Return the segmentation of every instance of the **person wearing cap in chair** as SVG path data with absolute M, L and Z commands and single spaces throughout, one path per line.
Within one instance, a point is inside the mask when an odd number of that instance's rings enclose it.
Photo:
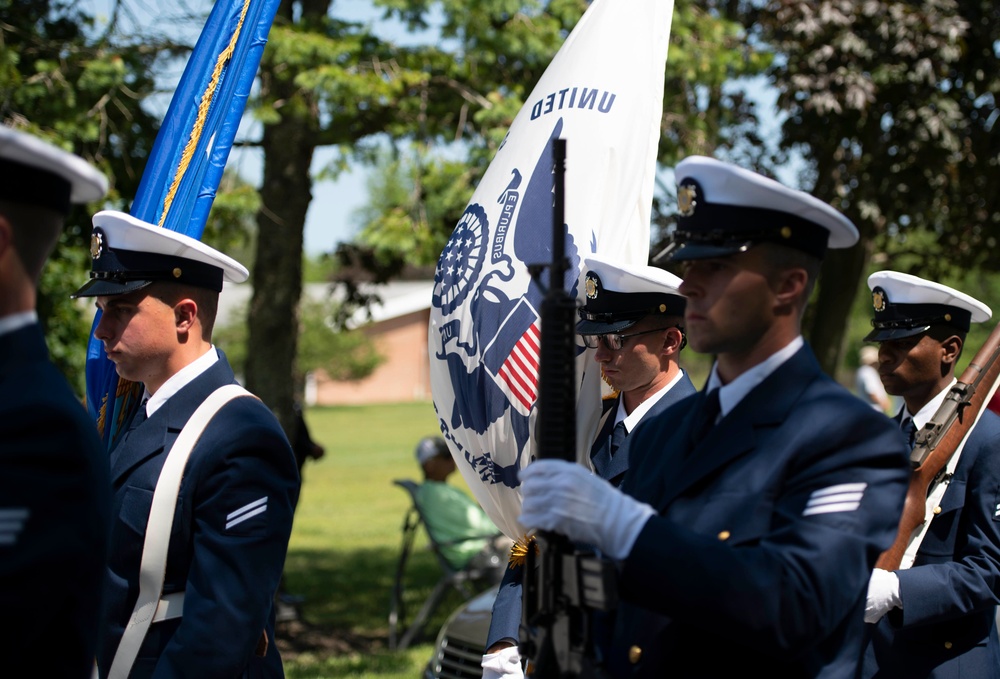
M 640 422 L 658 415 L 680 400 L 695 393 L 695 388 L 677 361 L 685 342 L 683 323 L 685 300 L 678 290 L 681 280 L 665 270 L 650 266 L 627 266 L 597 255 L 590 255 L 583 261 L 585 301 L 580 310 L 576 330 L 587 347 L 595 350 L 594 359 L 602 367 L 602 374 L 614 391 L 614 396 L 604 399 L 600 426 L 590 452 L 591 463 L 595 473 L 615 486 L 619 485 L 629 466 L 626 443 L 628 435 Z M 484 673 L 484 678 L 520 676 L 520 659 L 516 646 L 520 621 L 523 571 L 520 566 L 506 569 L 493 610 L 485 662 L 511 671 Z
M 952 456 L 941 479 L 930 487 L 927 499 L 927 530 L 907 547 L 914 555 L 893 572 L 875 568 L 870 579 L 865 621 L 872 624 L 862 676 L 886 678 L 936 677 L 1000 677 L 1000 650 L 995 622 L 996 605 L 1000 599 L 1000 456 L 1000 417 L 985 410 L 960 450 Z M 864 341 L 879 342 L 879 373 L 888 393 L 902 397 L 905 404 L 895 419 L 912 447 L 911 434 L 923 427 L 935 414 L 956 381 L 954 372 L 971 324 L 989 321 L 992 312 L 987 305 L 957 290 L 932 281 L 893 271 L 879 271 L 868 277 L 874 308 L 873 329 Z
M 0 383 L 0 609 L 8 622 L 0 639 L 0 651 L 7 659 L 38 658 L 49 676 L 89 678 L 98 639 L 101 585 L 106 566 L 110 513 L 110 490 L 106 457 L 94 425 L 63 377 L 51 362 L 36 311 L 37 283 L 45 262 L 59 236 L 71 205 L 101 200 L 107 189 L 107 179 L 82 159 L 26 133 L 0 125 Z
M 536 460 L 522 472 L 522 524 L 559 533 L 594 546 L 619 563 L 619 607 L 606 665 L 612 677 L 728 677 L 758 674 L 785 677 L 851 677 L 856 673 L 863 649 L 865 590 L 875 560 L 894 538 L 909 476 L 905 447 L 892 423 L 824 374 L 800 333 L 801 318 L 826 249 L 851 247 L 859 238 L 855 225 L 824 202 L 752 172 L 709 158 L 691 157 L 676 166 L 679 215 L 669 258 L 682 263 L 686 334 L 692 350 L 716 357 L 705 389 L 639 425 L 627 440 L 631 464 L 619 489 L 560 460 Z
M 262 402 L 248 394 L 225 403 L 210 419 L 189 454 L 176 496 L 163 512 L 153 497 L 170 497 L 160 478 L 174 468 L 173 450 L 186 448 L 178 443 L 195 410 L 221 388 L 237 382 L 225 356 L 212 345 L 211 336 L 223 280 L 241 282 L 248 277 L 247 270 L 234 260 L 195 239 L 145 223 L 125 213 L 104 210 L 93 217 L 91 278 L 74 296 L 95 298 L 101 317 L 94 331 L 121 378 L 144 384 L 144 402 L 109 457 L 113 497 L 112 554 L 105 583 L 108 632 L 97 654 L 100 676 L 217 677 L 284 676 L 274 637 L 274 596 L 281 576 L 299 485 L 295 456 L 276 418 Z M 141 607 L 145 600 L 155 612 L 144 634 L 141 623 L 150 619 Z

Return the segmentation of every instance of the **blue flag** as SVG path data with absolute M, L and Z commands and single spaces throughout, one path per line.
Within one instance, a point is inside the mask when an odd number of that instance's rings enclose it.
M 130 214 L 147 222 L 197 238 L 201 237 L 253 84 L 272 23 L 281 0 L 217 0 L 175 91 L 146 165 Z M 142 385 L 119 379 L 114 366 L 107 358 L 101 342 L 92 336 L 101 317 L 99 311 L 94 321 L 88 349 L 86 372 L 88 409 L 96 421 L 108 450 L 113 449 L 123 426 L 128 424 L 141 396 Z

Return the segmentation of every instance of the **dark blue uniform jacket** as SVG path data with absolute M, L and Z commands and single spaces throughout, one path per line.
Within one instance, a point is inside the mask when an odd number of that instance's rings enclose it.
M 893 542 L 909 477 L 905 445 L 893 423 L 824 375 L 810 349 L 806 345 L 758 385 L 700 441 L 690 440 L 691 415 L 703 404 L 702 392 L 637 427 L 628 440 L 630 467 L 621 489 L 659 511 L 649 519 L 621 568 L 619 584 L 621 599 L 609 662 L 615 677 L 852 677 L 857 671 L 863 651 L 863 613 L 869 575 L 878 555 Z
M 1000 652 L 995 623 L 995 608 L 1000 590 L 1000 418 L 987 410 L 970 434 L 940 505 L 941 512 L 934 516 L 917 552 L 913 567 L 897 571 L 903 608 L 890 611 L 872 630 L 872 638 L 866 652 L 863 676 L 884 679 L 975 677 L 982 679 L 1000 677 Z
M 274 639 L 272 603 L 282 570 L 300 481 L 295 459 L 287 439 L 271 411 L 256 398 L 240 397 L 225 405 L 212 420 L 194 448 L 185 469 L 171 533 L 164 594 L 185 591 L 183 617 L 151 624 L 131 677 L 280 677 L 284 675 Z M 110 456 L 113 500 L 112 554 L 107 577 L 108 594 L 106 612 L 110 632 L 99 652 L 100 676 L 105 677 L 139 592 L 139 563 L 153 492 L 166 455 L 192 413 L 217 387 L 236 382 L 233 373 L 221 351 L 219 361 L 167 400 L 151 417 L 129 431 Z M 255 654 L 263 634 L 268 645 L 264 657 Z M 245 510 L 253 504 L 258 513 Z
M 523 568 L 514 566 L 505 571 L 492 611 L 491 623 L 486 648 L 503 639 L 517 640 L 521 619 Z M 591 460 L 606 459 L 611 437 L 615 424 L 615 418 L 619 403 L 619 398 L 604 401 L 602 411 L 606 416 L 602 426 L 595 439 L 590 452 Z M 655 417 L 683 399 L 697 393 L 686 372 L 677 383 L 653 405 L 642 418 L 642 422 Z M 629 466 L 627 448 L 623 446 L 607 465 L 595 464 L 595 472 L 615 485 L 619 485 Z
M 36 665 L 41 674 L 54 677 L 89 678 L 98 639 L 101 585 L 107 563 L 110 503 L 107 457 L 99 440 L 95 425 L 50 360 L 41 330 L 36 324 L 0 336 L 0 608 L 4 621 L 0 637 L 0 653 L 10 665 Z

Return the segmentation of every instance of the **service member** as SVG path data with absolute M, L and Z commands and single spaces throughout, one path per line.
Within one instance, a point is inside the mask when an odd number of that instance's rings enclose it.
M 876 569 L 871 576 L 865 620 L 873 624 L 864 662 L 864 677 L 908 679 L 912 677 L 1000 677 L 1000 650 L 995 622 L 996 605 L 1000 599 L 1000 418 L 985 410 L 961 450 L 953 455 L 940 481 L 928 489 L 926 530 L 911 542 L 902 568 L 892 571 Z M 868 277 L 874 304 L 873 330 L 864 340 L 879 343 L 879 372 L 887 392 L 904 398 L 904 406 L 896 418 L 908 439 L 932 418 L 955 383 L 955 369 L 971 324 L 989 321 L 992 311 L 985 304 L 955 289 L 914 276 L 892 271 L 879 271 Z
M 0 653 L 10 663 L 37 662 L 47 675 L 73 678 L 90 677 L 97 643 L 101 585 L 106 567 L 110 512 L 110 493 L 106 455 L 87 412 L 50 360 L 36 311 L 37 283 L 46 259 L 58 239 L 71 204 L 100 201 L 108 186 L 103 176 L 82 159 L 25 133 L 0 125 L 0 609 L 6 621 L 0 639 Z
M 248 394 L 235 398 L 210 415 L 187 460 L 178 492 L 167 484 L 183 446 L 179 442 L 195 425 L 194 411 L 220 388 L 236 382 L 225 356 L 210 343 L 222 280 L 241 282 L 249 275 L 239 263 L 193 238 L 145 223 L 122 212 L 104 211 L 93 216 L 91 279 L 75 295 L 95 298 L 102 315 L 94 331 L 121 378 L 143 383 L 146 396 L 129 428 L 110 455 L 113 502 L 112 553 L 106 580 L 108 633 L 97 654 L 101 677 L 131 671 L 131 677 L 279 677 L 284 674 L 274 639 L 274 597 L 282 570 L 299 483 L 295 457 L 274 415 L 258 399 Z M 151 623 L 143 634 L 141 624 L 155 608 Z
M 613 677 L 733 677 L 759 674 L 784 677 L 851 677 L 857 671 L 863 649 L 863 617 L 867 579 L 878 556 L 893 540 L 909 476 L 905 447 L 892 423 L 825 375 L 800 335 L 801 318 L 826 248 L 851 247 L 859 237 L 853 224 L 825 203 L 749 171 L 708 158 L 691 157 L 676 166 L 679 216 L 670 258 L 685 264 L 680 292 L 686 296 L 685 329 L 692 349 L 717 356 L 705 389 L 641 425 L 629 436 L 630 467 L 620 491 L 601 479 L 560 460 L 538 460 L 523 470 L 523 525 L 562 533 L 620 561 L 619 609 L 608 665 Z
M 595 350 L 594 359 L 601 367 L 604 378 L 613 389 L 612 396 L 603 400 L 601 425 L 590 452 L 591 463 L 596 474 L 618 486 L 630 465 L 625 441 L 641 420 L 654 417 L 682 399 L 695 393 L 695 388 L 678 363 L 679 354 L 686 342 L 683 329 L 685 300 L 678 290 L 681 281 L 677 276 L 657 267 L 625 265 L 597 255 L 591 255 L 583 261 L 585 296 L 576 330 L 587 347 Z M 521 616 L 523 568 L 515 567 L 506 570 L 493 608 L 484 666 L 484 679 L 521 676 L 520 656 L 516 647 Z

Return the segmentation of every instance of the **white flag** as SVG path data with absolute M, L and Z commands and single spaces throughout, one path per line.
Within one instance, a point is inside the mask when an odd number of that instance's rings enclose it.
M 522 535 L 518 473 L 536 454 L 533 432 L 536 413 L 540 327 L 539 310 L 544 293 L 530 277 L 526 265 L 551 262 L 553 185 L 551 139 L 566 138 L 565 215 L 569 234 L 565 251 L 572 264 L 565 283 L 582 299 L 579 280 L 581 257 L 594 253 L 643 266 L 648 260 L 649 226 L 662 108 L 664 72 L 673 6 L 673 0 L 595 0 L 552 61 L 516 117 L 443 252 L 436 270 L 429 331 L 432 395 L 442 432 L 472 492 L 500 530 L 513 539 Z M 577 361 L 578 387 L 577 426 L 578 460 L 587 459 L 600 410 L 600 369 L 580 343 Z

